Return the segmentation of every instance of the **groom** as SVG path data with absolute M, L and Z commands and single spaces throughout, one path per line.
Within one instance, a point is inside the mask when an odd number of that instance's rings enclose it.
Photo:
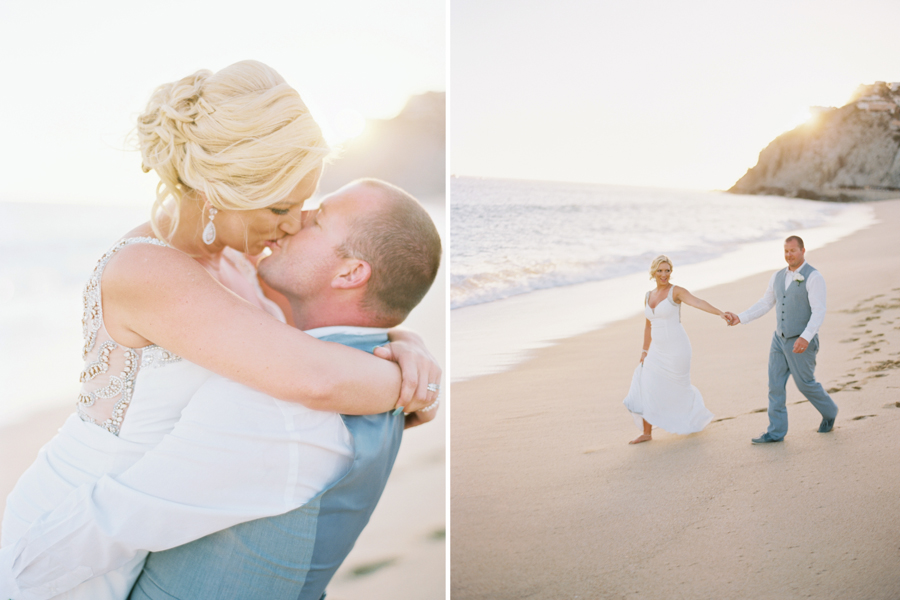
M 58 509 L 36 521 L 16 547 L 14 599 L 54 597 L 93 577 L 138 562 L 143 550 L 152 550 L 130 596 L 133 600 L 320 599 L 333 574 L 349 552 L 376 505 L 396 457 L 403 428 L 432 420 L 434 408 L 409 415 L 336 416 L 274 399 L 214 375 L 193 396 L 171 434 L 124 473 L 74 490 Z M 314 336 L 370 351 L 387 341 L 386 328 L 399 324 L 428 291 L 439 267 L 441 248 L 438 232 L 424 208 L 403 190 L 376 180 L 359 180 L 325 198 L 317 210 L 303 211 L 303 228 L 294 236 L 284 238 L 258 268 L 263 280 L 289 300 L 295 326 Z
M 754 305 L 738 315 L 730 312 L 724 313 L 730 325 L 745 324 L 756 319 L 776 306 L 776 328 L 770 349 L 768 367 L 769 403 L 768 407 L 769 427 L 765 433 L 751 441 L 755 444 L 781 442 L 787 433 L 786 386 L 788 376 L 792 375 L 799 390 L 823 416 L 818 431 L 822 433 L 832 432 L 838 407 L 813 376 L 819 344 L 817 333 L 824 320 L 826 309 L 826 286 L 822 275 L 805 261 L 804 241 L 796 235 L 785 239 L 784 250 L 787 267 L 773 274 L 763 297 Z

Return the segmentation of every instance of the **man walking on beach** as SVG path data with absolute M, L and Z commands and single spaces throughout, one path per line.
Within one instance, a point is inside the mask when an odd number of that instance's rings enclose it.
M 349 552 L 378 502 L 398 451 L 403 429 L 432 420 L 438 401 L 418 413 L 351 416 L 313 411 L 295 403 L 283 402 L 214 374 L 195 392 L 172 432 L 120 476 L 101 478 L 95 485 L 78 488 L 55 510 L 34 523 L 15 547 L 0 550 L 0 589 L 15 598 L 52 598 L 89 579 L 131 564 L 148 550 L 152 551 L 129 597 L 133 600 L 211 600 L 220 598 L 319 600 L 334 573 Z M 288 299 L 295 326 L 316 337 L 369 351 L 388 342 L 387 329 L 401 323 L 430 288 L 439 266 L 441 250 L 439 234 L 424 208 L 406 192 L 378 180 L 360 180 L 323 199 L 320 209 L 303 212 L 303 227 L 297 234 L 282 239 L 258 267 L 262 279 Z M 436 381 L 427 387 L 436 397 L 440 384 Z M 132 569 L 122 576 L 138 577 Z
M 817 333 L 823 322 L 826 310 L 826 286 L 823 276 L 805 261 L 805 248 L 802 238 L 790 235 L 784 242 L 785 259 L 788 266 L 772 275 L 765 294 L 757 303 L 738 315 L 730 312 L 724 313 L 730 325 L 746 324 L 760 317 L 776 306 L 776 326 L 769 355 L 768 371 L 769 401 L 768 409 L 769 427 L 765 433 L 751 441 L 755 444 L 781 442 L 787 433 L 788 425 L 786 405 L 786 383 L 789 375 L 793 375 L 797 387 L 823 417 L 818 432 L 827 433 L 832 431 L 838 410 L 837 406 L 813 376 L 819 344 Z

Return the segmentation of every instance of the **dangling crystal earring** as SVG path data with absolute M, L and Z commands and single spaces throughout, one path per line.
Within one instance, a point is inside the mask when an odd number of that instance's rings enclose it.
M 213 207 L 209 207 L 209 222 L 202 232 L 202 241 L 207 245 L 211 245 L 216 239 L 216 229 L 213 222 L 218 210 Z

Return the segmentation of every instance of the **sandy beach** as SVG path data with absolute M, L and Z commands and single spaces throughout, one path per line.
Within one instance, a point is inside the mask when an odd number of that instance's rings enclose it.
M 692 380 L 717 418 L 703 432 L 683 437 L 655 429 L 652 442 L 631 446 L 626 443 L 639 434 L 622 403 L 640 354 L 643 316 L 636 316 L 534 352 L 532 359 L 508 371 L 454 384 L 451 441 L 451 591 L 454 599 L 589 598 L 783 599 L 804 597 L 877 600 L 900 598 L 900 482 L 897 458 L 900 447 L 900 236 L 900 200 L 871 203 L 880 223 L 807 254 L 807 260 L 824 275 L 828 288 L 828 313 L 820 334 L 817 376 L 841 408 L 833 433 L 817 434 L 820 416 L 790 382 L 788 388 L 789 433 L 783 443 L 753 447 L 749 441 L 767 428 L 767 353 L 774 326 L 771 313 L 748 325 L 729 328 L 714 316 L 685 307 L 682 319 L 693 346 Z M 764 293 L 771 271 L 703 290 L 690 290 L 723 310 L 743 311 Z M 679 285 L 677 264 L 672 281 Z
M 436 600 L 445 598 L 446 582 L 445 520 L 446 512 L 445 407 L 441 407 L 434 421 L 406 432 L 393 470 L 381 500 L 365 530 L 328 587 L 328 600 L 392 600 L 402 598 L 413 600 Z M 0 512 L 5 507 L 6 498 L 21 474 L 33 461 L 40 447 L 53 437 L 58 429 L 73 410 L 74 402 L 63 401 L 59 407 L 42 411 L 17 424 L 0 429 Z M 445 260 L 432 288 L 403 325 L 419 333 L 440 365 L 446 365 L 445 346 Z M 442 228 L 443 214 L 436 214 L 435 218 Z M 77 372 L 72 379 L 77 383 Z

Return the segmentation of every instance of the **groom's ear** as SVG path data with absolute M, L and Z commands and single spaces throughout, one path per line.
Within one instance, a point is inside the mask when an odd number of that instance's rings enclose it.
M 354 289 L 366 285 L 372 273 L 370 264 L 366 261 L 358 259 L 346 259 L 343 264 L 340 270 L 334 277 L 331 284 L 333 289 Z

